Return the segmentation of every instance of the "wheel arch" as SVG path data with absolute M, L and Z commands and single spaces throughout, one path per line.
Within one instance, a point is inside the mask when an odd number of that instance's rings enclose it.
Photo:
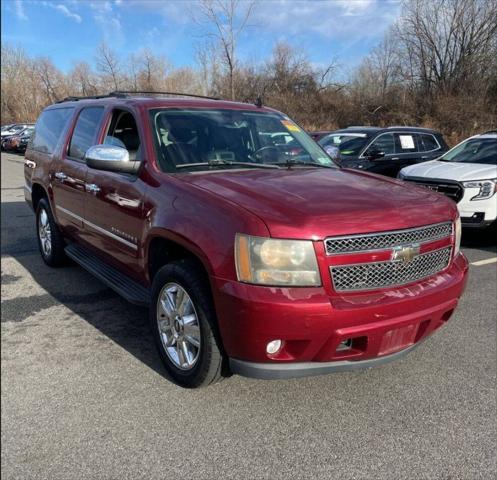
M 212 274 L 213 270 L 210 263 L 199 247 L 185 240 L 179 239 L 172 235 L 162 232 L 156 232 L 150 236 L 146 244 L 145 254 L 147 274 L 149 282 L 152 283 L 154 276 L 161 267 L 173 261 L 184 259 L 193 260 L 204 274 L 210 286 L 209 278 Z

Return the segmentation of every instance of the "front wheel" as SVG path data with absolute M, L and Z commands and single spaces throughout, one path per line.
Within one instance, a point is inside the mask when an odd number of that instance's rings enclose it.
M 176 383 L 186 388 L 195 388 L 209 385 L 222 379 L 225 360 L 217 330 L 216 318 L 207 281 L 195 263 L 188 260 L 180 260 L 162 267 L 155 276 L 152 288 L 152 302 L 150 310 L 150 322 L 153 335 L 161 358 L 168 372 Z

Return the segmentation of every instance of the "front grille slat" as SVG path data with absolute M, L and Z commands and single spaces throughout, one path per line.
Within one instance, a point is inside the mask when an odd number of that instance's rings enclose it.
M 445 269 L 449 264 L 451 256 L 451 247 L 447 247 L 439 250 L 432 251 L 417 256 L 411 262 L 405 263 L 401 261 L 392 261 L 330 267 L 333 284 L 336 291 L 350 291 L 369 290 L 386 287 L 403 285 L 426 278 Z
M 325 239 L 325 243 L 326 253 L 329 255 L 376 250 L 387 249 L 403 245 L 415 243 L 423 243 L 448 237 L 452 234 L 452 222 L 444 222 L 446 223 L 435 224 L 417 228 L 361 235 L 355 235 L 340 237 L 332 237 Z
M 459 183 L 455 182 L 431 181 L 421 180 L 410 178 L 405 178 L 405 181 L 424 187 L 437 192 L 443 194 L 457 203 L 461 200 L 464 194 L 463 187 Z

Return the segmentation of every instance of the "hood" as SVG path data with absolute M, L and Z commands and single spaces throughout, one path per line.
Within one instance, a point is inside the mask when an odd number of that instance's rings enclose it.
M 497 178 L 497 165 L 488 165 L 472 163 L 448 162 L 436 160 L 414 165 L 402 169 L 402 174 L 409 177 L 430 178 L 460 181 L 481 180 Z
M 331 235 L 337 235 L 383 231 L 420 226 L 452 219 L 456 213 L 456 205 L 440 194 L 395 180 L 364 172 L 354 172 L 337 169 L 296 169 L 269 170 L 261 169 L 194 173 L 178 175 L 180 179 L 233 202 L 256 215 L 264 221 L 273 237 L 284 238 L 321 239 Z

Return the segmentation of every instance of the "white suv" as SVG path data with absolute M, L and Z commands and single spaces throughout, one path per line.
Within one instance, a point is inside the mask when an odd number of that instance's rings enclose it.
M 463 226 L 480 227 L 485 227 L 496 221 L 497 212 L 497 130 L 468 138 L 437 159 L 432 161 L 406 167 L 399 172 L 398 178 L 421 185 L 444 194 L 452 199 L 457 203 Z

